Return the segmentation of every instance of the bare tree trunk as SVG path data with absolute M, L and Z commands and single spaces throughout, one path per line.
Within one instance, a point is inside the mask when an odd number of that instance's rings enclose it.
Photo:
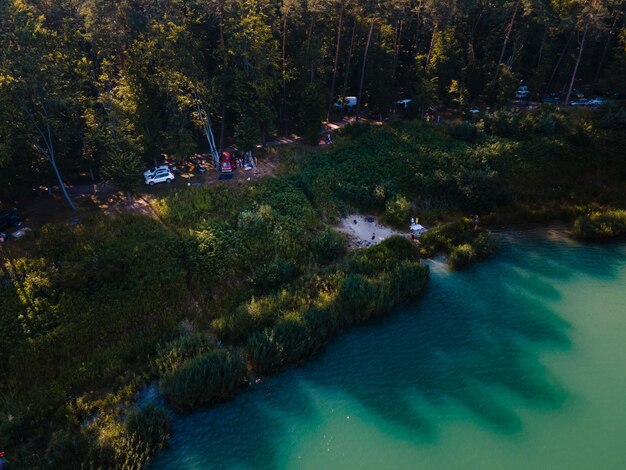
M 66 188 L 57 165 L 56 163 L 54 147 L 51 130 L 47 124 L 45 134 L 41 129 L 37 128 L 38 131 L 44 142 L 46 149 L 44 150 L 41 146 L 37 145 L 36 146 L 39 151 L 50 163 L 54 171 L 63 194 L 68 204 L 73 211 L 77 210 L 75 205 L 69 195 Z
M 543 56 L 543 52 L 546 45 L 546 42 L 548 33 L 547 29 L 546 29 L 542 38 L 542 40 L 539 52 L 538 51 L 538 56 L 536 68 L 539 69 Z
M 401 42 L 402 38 L 403 26 L 403 22 L 404 21 L 400 20 L 396 28 L 396 33 L 394 49 L 394 53 L 392 69 L 392 76 L 391 99 L 391 106 L 393 110 L 393 104 L 395 100 L 396 90 L 396 81 L 397 66 L 400 47 Z
M 307 68 L 309 65 L 309 59 L 311 42 L 315 20 L 315 14 L 313 14 L 311 20 L 307 33 L 307 42 L 305 60 L 305 64 Z M 312 63 L 311 66 L 311 81 L 313 80 L 313 76 Z
M 337 39 L 332 77 L 330 95 L 330 102 L 328 108 L 326 119 L 328 121 L 330 117 L 335 92 L 338 64 L 340 52 L 341 40 L 342 32 L 343 20 L 345 5 L 345 1 L 342 1 L 340 7 L 338 26 Z
M 425 67 L 426 65 L 427 67 L 430 62 L 430 61 L 435 40 L 438 30 L 438 24 L 435 24 L 431 37 L 431 41 L 426 59 Z
M 514 9 L 513 14 L 510 21 L 509 21 L 499 58 L 494 76 L 493 83 L 495 84 L 499 76 L 500 66 L 502 62 L 514 24 L 521 1 L 522 0 L 517 0 Z
M 367 42 L 365 48 L 362 67 L 359 88 L 358 98 L 357 102 L 357 106 L 356 121 L 358 121 L 360 115 L 362 103 L 362 94 L 368 54 L 372 36 L 375 22 L 372 18 L 370 25 Z
M 421 24 L 421 13 L 423 2 L 423 0 L 418 0 L 415 13 L 416 13 L 416 30 L 414 42 L 414 50 L 416 54 L 419 50 L 419 43 Z
M 598 83 L 604 64 L 609 48 L 611 41 L 615 33 L 615 29 L 617 25 L 618 21 L 619 14 L 616 12 L 614 15 L 614 20 L 613 22 L 604 46 L 603 51 L 593 82 L 594 87 Z
M 571 34 L 562 51 L 553 70 L 550 78 L 546 86 L 545 91 L 546 94 L 549 93 L 552 83 L 554 79 L 562 61 L 566 54 L 570 43 L 573 37 L 573 34 Z
M 221 159 L 224 149 L 226 118 L 226 110 L 225 99 L 227 94 L 225 77 L 227 69 L 227 57 L 224 33 L 224 17 L 223 0 L 220 0 L 218 5 L 219 11 L 219 22 L 220 44 L 221 49 L 223 66 L 222 77 L 222 92 L 223 94 L 222 99 L 223 103 L 221 111 L 220 135 L 219 158 Z M 219 171 L 219 161 L 216 170 Z
M 286 81 L 286 46 L 287 24 L 287 16 L 288 12 L 286 11 L 283 15 L 283 26 L 282 49 L 282 101 L 281 105 L 283 126 L 284 135 L 288 135 L 289 130 L 288 129 L 287 106 Z
M 348 52 L 347 62 L 345 71 L 344 80 L 342 91 L 342 95 L 344 98 L 347 93 L 347 88 L 350 75 L 351 60 L 354 42 L 357 26 L 357 20 L 355 19 L 351 36 L 351 39 L 349 47 Z
M 574 69 L 572 75 L 568 91 L 565 102 L 566 105 L 569 104 L 570 99 L 573 88 L 578 70 L 584 49 L 586 40 L 587 33 L 589 28 L 589 20 L 587 20 L 584 31 L 582 39 L 579 43 L 580 46 Z

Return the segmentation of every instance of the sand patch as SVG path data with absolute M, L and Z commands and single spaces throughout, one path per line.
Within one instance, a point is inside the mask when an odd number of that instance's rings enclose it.
M 375 245 L 394 235 L 410 237 L 409 232 L 400 232 L 386 226 L 382 225 L 376 217 L 363 215 L 356 215 L 352 214 L 341 219 L 339 226 L 335 228 L 340 232 L 349 236 L 350 240 L 350 248 L 365 248 L 369 246 Z

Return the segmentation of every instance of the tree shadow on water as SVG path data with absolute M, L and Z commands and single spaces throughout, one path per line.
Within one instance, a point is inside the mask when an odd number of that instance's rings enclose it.
M 437 417 L 449 402 L 461 406 L 471 413 L 481 425 L 500 434 L 514 434 L 523 430 L 523 423 L 515 407 L 527 406 L 556 409 L 567 401 L 567 389 L 541 361 L 540 354 L 550 349 L 565 350 L 572 347 L 568 332 L 571 325 L 554 310 L 554 303 L 560 299 L 559 284 L 578 276 L 605 280 L 615 277 L 618 267 L 623 264 L 623 249 L 619 246 L 571 245 L 539 238 L 523 244 L 504 244 L 498 258 L 459 273 L 448 273 L 435 266 L 431 282 L 423 298 L 414 306 L 406 309 L 387 322 L 381 321 L 350 334 L 335 345 L 323 357 L 322 362 L 331 362 L 341 357 L 346 370 L 333 374 L 324 374 L 325 364 L 313 378 L 321 386 L 340 390 L 355 398 L 368 409 L 422 440 L 435 440 L 437 436 Z M 421 406 L 408 407 L 398 396 L 421 396 Z
M 157 464 L 175 463 L 176 468 L 274 468 L 280 465 L 280 449 L 291 443 L 296 446 L 305 426 L 313 432 L 328 419 L 330 400 L 324 398 L 344 395 L 357 402 L 360 408 L 380 418 L 378 426 L 392 438 L 428 443 L 438 440 L 441 423 L 440 416 L 452 407 L 464 409 L 479 425 L 498 434 L 510 435 L 524 430 L 519 408 L 557 409 L 567 403 L 568 390 L 541 361 L 541 354 L 550 350 L 567 350 L 572 347 L 569 332 L 571 325 L 554 310 L 561 296 L 560 285 L 577 276 L 593 279 L 611 280 L 623 264 L 623 247 L 569 245 L 544 239 L 532 240 L 519 244 L 505 242 L 496 258 L 459 273 L 450 273 L 433 263 L 431 282 L 421 300 L 397 313 L 342 335 L 329 346 L 325 352 L 298 368 L 292 369 L 237 397 L 233 402 L 177 419 L 171 446 L 181 449 L 167 451 Z

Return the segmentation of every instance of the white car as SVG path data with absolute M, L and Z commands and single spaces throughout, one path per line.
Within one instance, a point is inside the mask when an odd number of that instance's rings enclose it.
M 586 106 L 589 104 L 589 100 L 585 99 L 579 99 L 570 102 L 570 106 Z
M 588 106 L 600 106 L 604 105 L 608 103 L 608 100 L 605 98 L 598 97 L 596 98 L 590 99 L 587 103 Z
M 521 88 L 517 90 L 515 94 L 515 98 L 519 100 L 528 99 L 529 97 L 529 93 L 528 89 L 524 87 L 519 87 Z
M 169 171 L 169 166 L 167 165 L 163 165 L 155 167 L 145 171 L 143 174 L 144 178 L 146 178 L 151 175 L 152 175 L 158 171 L 163 170 Z
M 171 171 L 167 170 L 160 169 L 154 173 L 149 175 L 144 178 L 146 185 L 152 186 L 158 183 L 171 183 L 175 179 L 175 175 Z
M 347 96 L 349 97 L 341 97 L 334 103 L 334 107 L 339 109 L 344 108 L 351 109 L 357 106 L 357 97 L 351 96 Z
M 412 99 L 404 99 L 402 100 L 396 101 L 396 104 L 398 108 L 406 110 L 407 109 L 410 107 L 413 101 Z

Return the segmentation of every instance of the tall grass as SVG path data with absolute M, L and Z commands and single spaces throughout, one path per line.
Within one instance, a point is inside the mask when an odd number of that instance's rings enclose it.
M 242 386 L 246 375 L 246 365 L 240 354 L 232 350 L 220 349 L 209 351 L 190 360 L 174 371 L 165 375 L 161 381 L 161 386 L 171 404 L 178 409 L 188 409 L 200 404 L 205 404 L 227 399 L 233 396 L 236 390 Z

